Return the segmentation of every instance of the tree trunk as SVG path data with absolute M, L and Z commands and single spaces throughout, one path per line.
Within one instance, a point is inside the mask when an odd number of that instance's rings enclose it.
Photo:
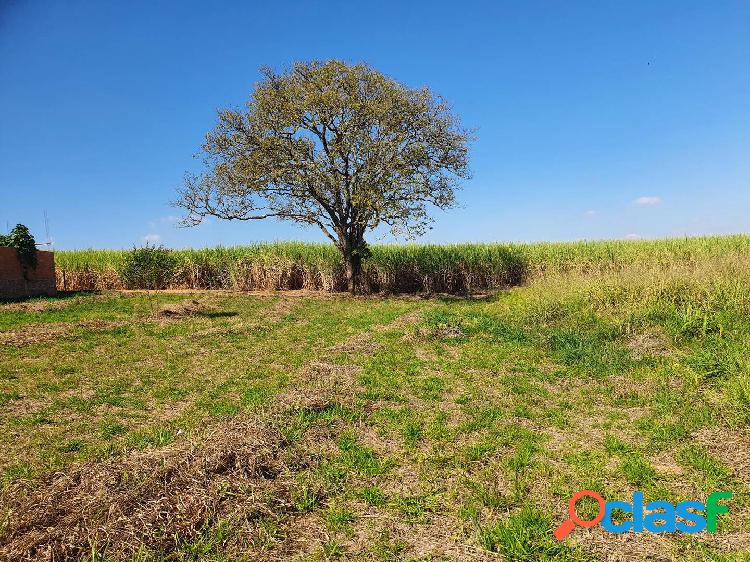
M 359 289 L 361 274 L 361 257 L 358 252 L 348 252 L 344 257 L 347 280 L 347 289 L 352 295 L 356 295 Z

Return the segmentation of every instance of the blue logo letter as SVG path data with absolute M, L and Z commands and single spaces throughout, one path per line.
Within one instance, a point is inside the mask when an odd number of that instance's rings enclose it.
M 686 533 L 697 533 L 706 529 L 706 519 L 701 515 L 687 510 L 692 509 L 698 511 L 704 511 L 706 506 L 702 503 L 697 501 L 684 501 L 677 504 L 676 515 L 685 521 L 678 521 L 676 525 L 677 530 Z M 689 525 L 685 522 L 691 522 L 695 524 Z
M 652 533 L 675 532 L 676 524 L 675 506 L 670 502 L 658 500 L 650 502 L 645 506 L 648 511 L 653 511 L 645 516 L 644 524 L 645 528 Z M 658 509 L 663 510 L 663 512 L 653 512 Z M 661 525 L 656 523 L 660 521 L 664 521 Z
M 605 514 L 602 520 L 601 524 L 604 529 L 610 532 L 617 533 L 624 533 L 630 531 L 633 526 L 633 522 L 628 520 L 618 524 L 612 523 L 612 514 L 613 510 L 618 509 L 630 514 L 633 513 L 632 505 L 624 501 L 614 500 L 606 503 L 605 510 Z

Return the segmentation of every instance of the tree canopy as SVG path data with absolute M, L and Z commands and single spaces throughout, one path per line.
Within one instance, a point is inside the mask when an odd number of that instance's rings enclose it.
M 319 227 L 341 252 L 346 265 L 350 291 L 356 291 L 362 258 L 368 254 L 364 233 L 385 224 L 395 235 L 419 236 L 429 225 L 428 206 L 444 209 L 453 206 L 460 179 L 468 177 L 468 134 L 450 110 L 446 102 L 426 88 L 411 89 L 363 64 L 350 65 L 336 60 L 294 64 L 290 70 L 280 75 L 268 68 L 262 69 L 263 79 L 257 84 L 245 108 L 219 110 L 217 126 L 207 134 L 203 147 L 205 173 L 187 177 L 176 204 L 186 210 L 185 224 L 196 225 L 208 216 L 234 220 L 255 220 L 273 217 Z

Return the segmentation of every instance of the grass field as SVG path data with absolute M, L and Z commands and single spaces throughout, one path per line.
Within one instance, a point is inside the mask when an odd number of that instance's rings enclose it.
M 0 559 L 80 557 L 95 560 L 495 560 L 750 560 L 750 260 L 742 250 L 748 238 L 739 237 L 650 248 L 640 259 L 628 243 L 618 259 L 628 267 L 573 267 L 548 248 L 546 274 L 530 277 L 525 284 L 482 298 L 350 297 L 321 293 L 240 294 L 215 292 L 173 293 L 104 292 L 0 305 L 0 506 Z M 598 528 L 576 530 L 561 544 L 551 534 L 566 517 L 567 499 L 582 487 L 596 490 L 609 499 L 627 499 L 633 490 L 644 490 L 648 499 L 701 500 L 714 490 L 731 490 L 730 514 L 720 516 L 718 533 L 613 536 Z M 571 249 L 582 265 L 594 253 Z M 579 503 L 582 516 L 593 507 Z

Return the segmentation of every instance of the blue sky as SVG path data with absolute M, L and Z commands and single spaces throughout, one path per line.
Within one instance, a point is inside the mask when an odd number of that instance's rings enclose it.
M 256 2 L 52 2 L 3 0 L 0 4 L 0 231 L 21 221 L 43 240 L 45 208 L 56 248 L 128 247 L 150 238 L 175 248 L 283 239 L 324 240 L 319 232 L 279 222 L 210 222 L 193 229 L 178 228 L 173 222 L 180 212 L 169 205 L 185 172 L 199 170 L 197 154 L 204 134 L 214 125 L 216 108 L 244 104 L 263 64 L 282 69 L 294 60 L 338 58 L 354 62 L 362 61 L 411 86 L 427 85 L 450 102 L 466 126 L 478 130 L 470 155 L 473 175 L 459 195 L 461 208 L 435 214 L 434 228 L 423 241 L 560 240 L 673 236 L 750 231 L 750 2 L 601 2 Z

